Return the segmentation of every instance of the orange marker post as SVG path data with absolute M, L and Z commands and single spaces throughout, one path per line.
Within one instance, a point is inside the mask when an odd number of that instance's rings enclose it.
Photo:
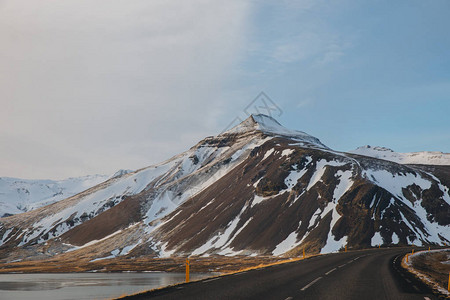
M 410 254 L 406 254 L 406 261 L 408 264 L 409 255 Z
M 412 249 L 412 254 L 414 254 L 414 249 Z
M 448 288 L 449 293 L 450 291 L 450 271 L 449 273 L 449 277 Z
M 303 247 L 303 259 L 305 259 L 305 249 Z
M 186 283 L 188 283 L 190 278 L 189 279 L 189 275 L 190 269 L 189 271 L 190 265 L 189 259 L 186 259 Z

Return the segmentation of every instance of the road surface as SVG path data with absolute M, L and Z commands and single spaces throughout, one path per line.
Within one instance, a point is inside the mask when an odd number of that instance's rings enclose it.
M 324 255 L 290 263 L 204 280 L 167 288 L 128 298 L 136 300 L 147 299 L 253 299 L 258 300 L 265 299 L 290 300 L 299 299 L 378 299 L 431 300 L 440 298 L 432 293 L 430 289 L 401 268 L 400 260 L 410 249 L 392 248 L 394 249 L 376 249 Z

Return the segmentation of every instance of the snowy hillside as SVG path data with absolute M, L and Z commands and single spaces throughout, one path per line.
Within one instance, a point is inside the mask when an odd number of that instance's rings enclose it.
M 395 152 L 389 148 L 374 146 L 365 145 L 367 146 L 358 147 L 357 149 L 347 152 L 350 153 L 372 157 L 385 160 L 391 161 L 402 164 L 412 164 L 435 165 L 450 165 L 450 153 L 434 152 L 426 151 L 422 152 L 402 153 Z
M 0 177 L 0 217 L 7 215 L 19 214 L 39 207 L 53 203 L 72 196 L 101 183 L 110 177 L 106 175 L 91 175 L 75 178 L 70 178 L 63 180 L 35 180 L 23 179 L 4 177 Z
M 229 131 L 214 137 L 207 137 L 188 150 L 161 163 L 132 172 L 119 172 L 116 176 L 77 195 L 28 212 L 0 219 L 0 259 L 7 261 L 33 257 L 37 259 L 68 253 L 80 256 L 92 261 L 120 256 L 149 256 L 164 257 L 176 255 L 286 255 L 297 256 L 304 249 L 310 253 L 325 253 L 337 251 L 346 246 L 356 249 L 380 245 L 441 244 L 450 243 L 450 166 L 410 166 L 370 157 L 334 151 L 322 144 L 319 139 L 300 131 L 286 129 L 271 117 L 256 114 Z
M 116 176 L 86 191 L 48 206 L 42 207 L 26 213 L 5 218 L 0 221 L 0 245 L 8 243 L 18 243 L 18 245 L 41 244 L 52 238 L 62 236 L 67 232 L 67 241 L 71 244 L 77 245 L 84 244 L 92 236 L 96 241 L 104 238 L 104 233 L 114 233 L 115 227 L 103 230 L 102 227 L 107 226 L 106 222 L 99 222 L 98 226 L 77 232 L 88 221 L 97 222 L 111 211 L 119 211 L 126 219 L 117 220 L 114 224 L 120 230 L 137 221 L 136 214 L 148 226 L 147 231 L 152 227 L 152 222 L 167 215 L 195 194 L 213 184 L 230 170 L 239 164 L 253 149 L 262 143 L 265 139 L 238 139 L 229 145 L 217 144 L 215 139 L 207 138 L 190 149 L 160 164 Z M 139 206 L 134 205 L 128 206 L 133 200 L 132 196 L 142 194 Z
M 197 255 L 244 255 L 257 253 L 279 255 L 298 255 L 303 248 L 310 252 L 330 253 L 348 247 L 355 248 L 394 244 L 409 245 L 444 244 L 450 240 L 450 189 L 438 178 L 427 172 L 373 159 L 356 160 L 342 153 L 311 148 L 300 148 L 288 140 L 274 138 L 265 142 L 240 166 L 241 170 L 233 170 L 221 181 L 195 198 L 194 206 L 176 210 L 164 220 L 152 234 L 161 255 L 166 256 L 178 253 Z

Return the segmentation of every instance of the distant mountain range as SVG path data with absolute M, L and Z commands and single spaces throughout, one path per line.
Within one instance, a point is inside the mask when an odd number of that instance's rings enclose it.
M 26 212 L 34 209 L 43 206 L 56 202 L 74 195 L 100 183 L 109 178 L 109 176 L 101 175 L 94 175 L 55 181 L 57 180 L 35 180 L 12 178 L 4 177 L 0 177 L 0 216 L 6 216 Z
M 362 248 L 380 245 L 441 244 L 450 243 L 450 166 L 444 165 L 448 155 L 442 154 L 440 163 L 423 154 L 424 162 L 416 157 L 411 166 L 408 154 L 400 154 L 402 164 L 392 161 L 395 153 L 381 148 L 363 147 L 349 153 L 335 151 L 322 144 L 319 139 L 300 131 L 286 129 L 270 116 L 252 115 L 236 127 L 218 136 L 205 138 L 190 149 L 162 163 L 110 178 L 97 178 L 102 182 L 67 198 L 45 206 L 28 206 L 25 212 L 0 219 L 0 260 L 5 261 L 48 258 L 67 253 L 92 260 L 124 256 L 137 257 L 143 255 L 162 257 L 178 255 L 298 255 L 304 248 L 309 252 L 329 253 L 344 248 Z M 375 157 L 382 152 L 386 157 Z
M 362 155 L 376 158 L 395 162 L 401 164 L 411 164 L 434 165 L 450 165 L 450 153 L 435 152 L 427 151 L 422 152 L 402 153 L 395 152 L 389 148 L 374 146 L 374 147 L 366 145 L 349 152 L 350 153 Z
M 63 199 L 68 198 L 103 182 L 110 178 L 116 177 L 131 172 L 131 170 L 120 170 L 112 175 L 89 175 L 80 177 L 70 178 L 62 180 L 38 180 L 24 179 L 5 177 L 0 177 L 0 217 L 4 217 L 29 211 L 39 207 L 54 203 Z

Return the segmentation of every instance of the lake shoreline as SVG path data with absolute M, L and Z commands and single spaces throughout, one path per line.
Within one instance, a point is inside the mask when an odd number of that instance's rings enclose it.
M 2 300 L 13 300 L 17 299 L 26 300 L 45 300 L 49 299 L 62 300 L 71 300 L 110 299 L 137 293 L 148 290 L 181 283 L 185 281 L 185 273 L 179 273 L 158 272 L 144 273 L 127 273 L 41 273 L 19 274 L 0 274 L 0 294 Z M 198 280 L 215 275 L 210 273 L 191 273 L 192 280 Z

